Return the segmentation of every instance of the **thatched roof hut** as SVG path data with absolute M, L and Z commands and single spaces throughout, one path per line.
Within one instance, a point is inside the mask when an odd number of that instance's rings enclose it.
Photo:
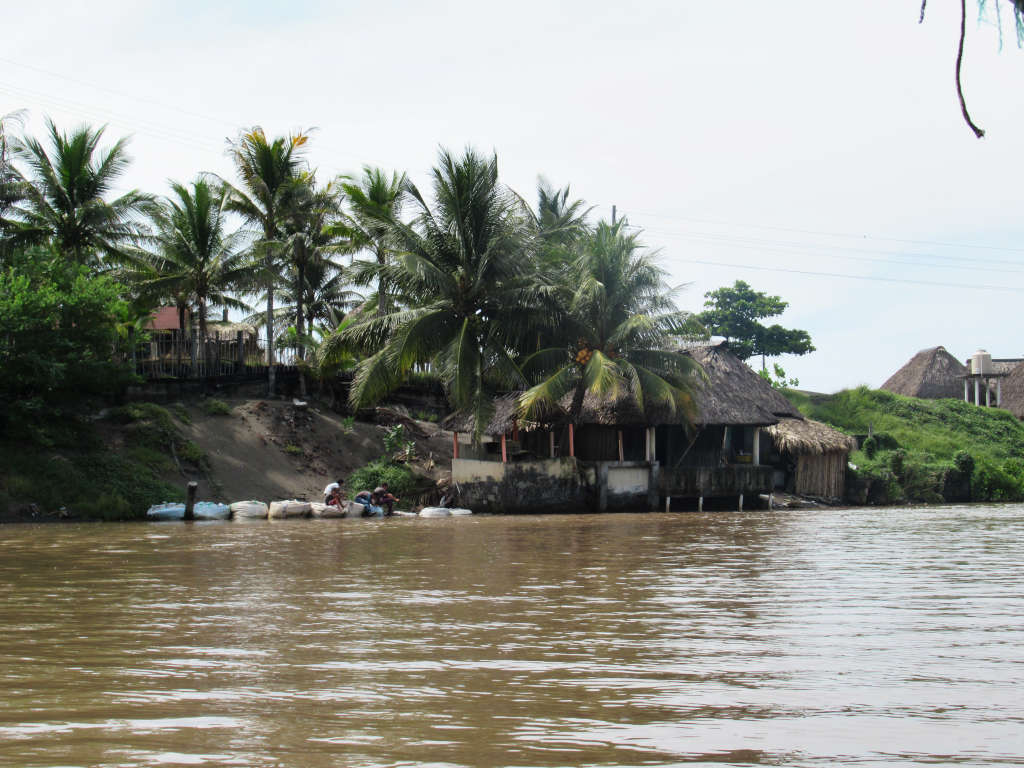
M 927 399 L 952 398 L 963 398 L 963 378 L 968 372 L 967 368 L 941 346 L 920 351 L 915 355 L 883 384 L 881 389 L 902 395 Z
M 1019 419 L 1024 419 L 1024 363 L 1019 363 L 1001 383 L 1001 405 Z
M 819 455 L 827 453 L 849 453 L 857 448 L 857 439 L 838 431 L 824 423 L 808 419 L 783 418 L 777 424 L 767 427 L 765 431 L 770 435 L 778 450 L 795 456 L 806 455 Z
M 844 494 L 846 467 L 849 453 L 857 447 L 857 439 L 838 431 L 823 423 L 807 419 L 785 418 L 766 429 L 780 454 L 788 454 L 795 464 L 794 490 L 797 494 L 830 498 L 841 498 Z
M 493 402 L 494 406 L 494 413 L 483 431 L 484 435 L 500 435 L 512 432 L 516 422 L 516 416 L 520 392 L 513 392 L 495 398 Z M 475 425 L 475 417 L 472 413 L 456 412 L 443 419 L 441 423 L 442 428 L 453 432 L 466 433 L 473 433 Z M 528 429 L 536 425 L 524 424 L 521 420 L 518 425 L 520 429 Z
M 720 345 L 694 348 L 686 352 L 701 365 L 707 375 L 707 381 L 700 387 L 697 398 L 697 425 L 760 426 L 777 423 L 781 417 L 803 418 L 796 407 L 766 381 L 724 346 Z

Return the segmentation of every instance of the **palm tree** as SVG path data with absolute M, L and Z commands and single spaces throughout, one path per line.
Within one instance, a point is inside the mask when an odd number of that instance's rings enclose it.
M 341 186 L 347 200 L 349 211 L 344 220 L 336 229 L 336 233 L 347 238 L 353 250 L 367 250 L 371 252 L 378 266 L 383 268 L 391 259 L 395 248 L 388 222 L 400 216 L 407 179 L 406 174 L 388 173 L 379 168 L 364 165 L 362 177 L 357 180 L 348 178 Z M 383 315 L 392 309 L 386 282 L 380 278 L 377 294 L 377 315 Z
M 287 281 L 292 284 L 291 297 L 294 302 L 294 319 L 299 339 L 298 353 L 300 359 L 305 359 L 303 339 L 305 335 L 306 318 L 304 308 L 307 292 L 307 283 L 314 274 L 311 270 L 317 265 L 330 259 L 330 255 L 340 249 L 331 225 L 340 217 L 340 199 L 332 183 L 322 188 L 316 185 L 315 174 L 309 173 L 300 176 L 291 186 L 282 220 L 282 228 L 286 238 L 286 250 L 288 261 L 288 272 Z
M 229 195 L 227 207 L 259 228 L 262 236 L 256 246 L 263 257 L 265 274 L 268 382 L 269 395 L 273 395 L 275 388 L 274 350 L 274 286 L 278 276 L 278 261 L 281 255 L 281 223 L 289 197 L 294 191 L 294 183 L 304 170 L 305 163 L 302 156 L 309 135 L 301 132 L 269 141 L 260 127 L 256 126 L 233 141 L 229 141 L 229 152 L 241 183 L 241 188 L 225 183 Z
M 70 134 L 61 133 L 51 119 L 46 120 L 51 152 L 35 139 L 26 137 L 18 143 L 17 150 L 31 170 L 23 212 L 24 223 L 22 237 L 51 241 L 58 250 L 81 264 L 90 263 L 97 267 L 100 255 L 116 259 L 123 255 L 122 247 L 136 240 L 142 232 L 140 216 L 153 212 L 156 205 L 152 196 L 133 190 L 111 200 L 105 199 L 131 161 L 126 151 L 127 139 L 122 138 L 104 152 L 98 148 L 105 128 L 93 129 L 87 126 L 76 127 Z
M 595 231 L 580 239 L 568 281 L 562 287 L 561 305 L 565 313 L 554 325 L 561 341 L 529 356 L 523 363 L 523 373 L 538 382 L 520 396 L 520 408 L 526 417 L 540 417 L 555 410 L 562 399 L 572 393 L 569 417 L 576 424 L 587 392 L 614 398 L 624 393 L 634 397 L 645 413 L 655 406 L 687 419 L 693 416 L 693 391 L 701 371 L 689 356 L 667 349 L 672 335 L 686 326 L 688 314 L 677 310 L 664 286 L 665 273 L 654 263 L 654 254 L 645 253 L 637 234 L 628 234 L 625 218 L 613 225 L 600 221 Z
M 12 140 L 8 136 L 7 132 L 12 124 L 21 124 L 24 114 L 20 112 L 13 112 L 0 117 L 0 257 L 3 256 L 6 243 L 19 230 L 19 222 L 11 216 L 17 212 L 16 205 L 25 197 L 25 182 L 13 164 Z
M 566 245 L 573 243 L 587 232 L 586 219 L 593 207 L 586 207 L 585 201 L 578 199 L 569 202 L 570 189 L 569 184 L 559 190 L 552 188 L 547 180 L 542 177 L 538 181 L 538 198 L 536 219 L 540 238 L 545 243 Z
M 231 296 L 229 292 L 249 285 L 256 277 L 257 268 L 246 254 L 244 233 L 228 233 L 226 205 L 229 192 L 199 178 L 189 188 L 177 182 L 172 184 L 173 195 L 162 206 L 155 218 L 156 232 L 153 238 L 156 248 L 147 259 L 137 260 L 142 268 L 134 277 L 134 281 L 144 293 L 175 297 L 179 310 L 184 305 L 194 305 L 199 324 L 199 338 L 205 349 L 207 334 L 207 309 L 213 306 L 241 309 L 249 308 L 243 303 Z
M 452 404 L 459 410 L 474 413 L 482 430 L 493 407 L 488 391 L 497 384 L 521 383 L 511 353 L 534 313 L 528 300 L 534 241 L 528 213 L 518 197 L 498 182 L 497 156 L 485 157 L 468 148 L 460 159 L 442 149 L 433 177 L 434 198 L 432 207 L 413 183 L 405 186 L 418 214 L 412 224 L 405 224 L 393 216 L 380 219 L 399 253 L 392 264 L 365 262 L 354 266 L 356 284 L 380 277 L 406 295 L 418 297 L 417 307 L 393 309 L 381 315 L 361 317 L 323 343 L 326 357 L 354 348 L 370 355 L 358 365 L 350 394 L 351 406 L 362 407 L 373 402 L 402 380 L 414 364 L 430 361 L 446 384 Z

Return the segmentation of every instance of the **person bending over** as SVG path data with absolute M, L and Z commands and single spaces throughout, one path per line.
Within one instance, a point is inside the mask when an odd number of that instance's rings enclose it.
M 388 488 L 388 484 L 385 482 L 376 488 L 373 493 L 376 498 L 376 504 L 386 509 L 385 513 L 388 517 L 394 513 L 394 506 L 400 499 L 391 494 Z

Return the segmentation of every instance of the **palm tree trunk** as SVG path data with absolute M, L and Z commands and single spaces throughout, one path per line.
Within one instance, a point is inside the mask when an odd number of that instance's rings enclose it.
M 197 345 L 202 351 L 200 365 L 202 384 L 202 390 L 205 395 L 206 389 L 206 381 L 208 374 L 207 346 L 206 341 L 207 337 L 206 310 L 205 297 L 199 297 L 197 308 L 199 315 L 199 336 L 198 343 L 194 345 L 194 349 Z
M 384 278 L 380 277 L 378 283 L 378 300 L 377 315 L 381 316 L 387 313 L 389 304 L 387 292 L 388 288 Z M 378 246 L 375 248 L 378 265 L 382 268 L 386 263 L 386 252 L 382 247 Z
M 304 320 L 304 304 L 303 300 L 305 283 L 305 244 L 299 237 L 295 243 L 296 253 L 297 281 L 296 304 L 296 328 L 299 339 L 298 356 L 300 360 L 305 360 L 305 348 L 303 340 L 305 327 Z
M 267 273 L 267 298 L 266 321 L 267 347 L 266 354 L 268 369 L 268 397 L 273 397 L 276 389 L 276 373 L 274 361 L 274 300 L 272 247 L 270 242 L 271 232 L 267 237 L 265 244 L 267 248 L 265 260 Z

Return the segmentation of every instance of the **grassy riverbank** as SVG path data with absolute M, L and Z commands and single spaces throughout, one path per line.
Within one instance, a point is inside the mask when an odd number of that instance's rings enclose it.
M 922 400 L 864 387 L 828 395 L 787 394 L 805 415 L 859 436 L 873 435 L 849 460 L 858 468 L 847 478 L 851 500 L 862 503 L 897 503 L 905 501 L 1007 501 L 1024 499 L 1024 424 L 1006 411 L 993 408 L 980 408 L 958 400 Z

